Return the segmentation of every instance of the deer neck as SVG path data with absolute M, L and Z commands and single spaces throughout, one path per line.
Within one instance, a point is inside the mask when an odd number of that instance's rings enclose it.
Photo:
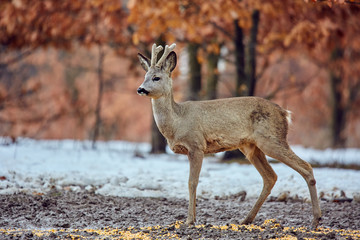
M 161 133 L 167 138 L 172 138 L 173 134 L 173 126 L 175 121 L 178 116 L 179 109 L 179 105 L 174 101 L 173 97 L 173 93 L 172 92 L 168 94 L 157 99 L 152 99 L 152 106 L 154 118 L 157 125 Z

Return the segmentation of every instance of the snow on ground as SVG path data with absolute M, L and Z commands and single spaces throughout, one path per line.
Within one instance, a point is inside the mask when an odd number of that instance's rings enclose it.
M 150 148 L 150 144 L 142 143 L 133 143 L 117 141 L 109 142 L 98 142 L 96 150 L 92 149 L 90 143 L 85 141 L 63 140 L 55 140 L 49 141 L 41 140 L 21 139 L 15 144 L 5 144 L 10 139 L 0 138 L 0 194 L 23 192 L 46 192 L 53 188 L 63 189 L 75 191 L 94 191 L 98 194 L 131 197 L 168 197 L 187 198 L 187 183 L 189 166 L 186 156 L 172 154 L 152 155 L 147 154 Z M 254 198 L 258 196 L 262 187 L 262 178 L 252 165 L 241 165 L 236 163 L 226 164 L 217 162 L 217 157 L 207 157 L 204 161 L 198 189 L 198 196 L 204 198 L 222 197 L 243 191 L 247 191 L 247 197 Z M 343 190 L 347 196 L 351 197 L 360 193 L 360 171 L 353 170 L 322 168 L 315 168 L 314 173 L 317 181 L 318 193 L 323 192 L 330 198 Z M 319 151 L 295 146 L 294 150 L 300 157 L 311 162 L 323 163 L 336 161 L 345 164 L 360 164 L 360 149 L 332 150 Z M 298 173 L 283 164 L 271 164 L 278 176 L 278 180 L 272 192 L 271 196 L 276 196 L 288 190 L 292 196 L 298 195 L 309 199 L 307 185 Z

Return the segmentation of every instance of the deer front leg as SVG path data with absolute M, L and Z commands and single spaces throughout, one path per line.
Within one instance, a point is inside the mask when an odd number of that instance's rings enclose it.
M 186 224 L 192 225 L 195 223 L 196 219 L 196 191 L 199 179 L 203 158 L 204 155 L 202 151 L 198 150 L 194 151 L 189 151 L 188 156 L 189 161 L 190 165 L 190 169 L 188 185 L 189 191 L 189 199 L 188 214 Z

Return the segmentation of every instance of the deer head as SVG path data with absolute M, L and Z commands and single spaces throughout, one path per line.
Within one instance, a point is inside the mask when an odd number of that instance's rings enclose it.
M 173 43 L 170 47 L 166 44 L 164 52 L 161 58 L 157 62 L 157 54 L 164 48 L 161 46 L 156 46 L 156 44 L 153 45 L 152 48 L 151 60 L 139 53 L 138 52 L 138 57 L 140 61 L 141 65 L 146 72 L 144 81 L 141 85 L 137 90 L 138 95 L 145 95 L 156 99 L 168 94 L 172 92 L 172 86 L 171 73 L 174 69 L 176 65 L 176 54 L 173 50 L 177 44 Z

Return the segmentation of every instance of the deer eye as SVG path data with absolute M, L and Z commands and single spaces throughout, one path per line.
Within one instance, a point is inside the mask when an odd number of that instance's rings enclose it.
M 155 81 L 159 81 L 160 79 L 160 77 L 153 77 L 152 80 Z

